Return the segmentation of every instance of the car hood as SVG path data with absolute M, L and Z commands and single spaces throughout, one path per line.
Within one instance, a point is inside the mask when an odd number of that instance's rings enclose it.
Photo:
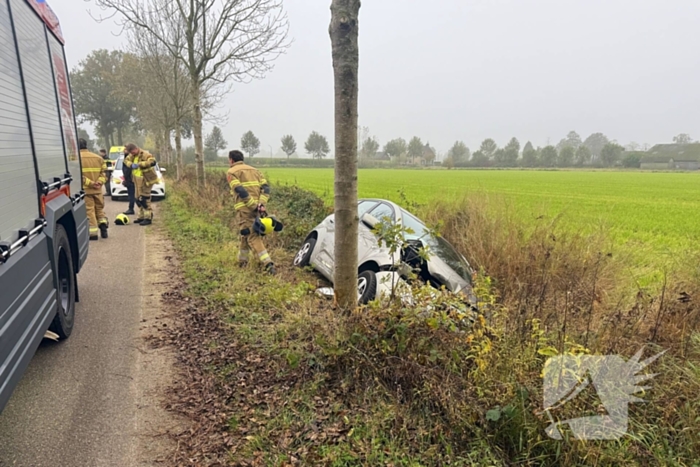
M 471 289 L 471 284 L 464 278 L 459 275 L 454 269 L 438 256 L 431 256 L 427 264 L 430 274 L 443 282 L 449 290 L 456 293 L 460 292 L 466 288 Z

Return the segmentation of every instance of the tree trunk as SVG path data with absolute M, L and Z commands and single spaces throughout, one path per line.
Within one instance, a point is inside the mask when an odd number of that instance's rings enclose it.
M 107 146 L 106 148 L 108 155 L 111 148 L 109 139 L 109 135 L 107 131 L 105 130 L 103 130 L 102 135 L 103 140 L 103 144 Z
M 348 312 L 357 308 L 358 257 L 357 174 L 358 88 L 359 48 L 358 41 L 360 0 L 333 0 L 331 7 L 332 18 L 329 32 L 331 37 L 335 87 L 335 260 L 334 282 L 336 302 L 342 311 Z
M 176 176 L 178 181 L 181 179 L 183 172 L 183 166 L 182 139 L 182 132 L 181 125 L 179 122 L 176 126 L 175 134 L 176 156 L 177 172 Z
M 167 153 L 167 161 L 168 165 L 172 165 L 173 161 L 173 149 L 172 145 L 171 134 L 172 130 L 167 130 L 165 133 L 165 145 Z
M 125 144 L 123 142 L 122 131 L 122 126 L 120 125 L 117 129 L 118 141 L 120 146 Z
M 197 78 L 192 78 L 192 84 L 191 88 L 193 111 L 193 131 L 195 143 L 195 155 L 197 180 L 198 186 L 204 186 L 205 180 L 203 150 L 202 119 L 200 92 L 200 86 Z
M 157 154 L 157 159 L 161 161 L 161 163 L 164 159 L 164 153 L 162 141 L 163 137 L 162 138 L 162 133 L 159 135 L 160 132 L 156 132 L 154 136 L 155 150 L 156 156 Z

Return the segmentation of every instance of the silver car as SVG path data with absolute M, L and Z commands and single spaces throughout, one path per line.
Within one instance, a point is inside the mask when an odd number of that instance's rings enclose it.
M 380 199 L 361 199 L 358 203 L 358 215 L 360 219 L 358 245 L 358 292 L 360 303 L 366 303 L 376 298 L 379 286 L 377 276 L 389 272 L 405 276 L 403 266 L 407 264 L 417 271 L 420 279 L 437 288 L 443 286 L 455 293 L 461 293 L 473 303 L 472 281 L 475 273 L 466 259 L 450 244 L 443 238 L 432 235 L 425 223 L 395 203 Z M 310 266 L 333 283 L 334 259 L 334 215 L 330 215 L 307 236 L 294 259 L 294 265 L 298 267 Z M 378 238 L 373 231 L 375 225 L 388 219 L 394 224 L 398 224 L 414 232 L 404 234 L 409 248 L 392 256 L 387 245 L 380 246 Z M 430 255 L 428 261 L 422 261 L 417 253 L 424 246 Z

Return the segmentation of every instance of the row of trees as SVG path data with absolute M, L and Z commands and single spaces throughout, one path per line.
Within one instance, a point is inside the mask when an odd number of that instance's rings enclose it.
M 305 151 L 315 159 L 321 159 L 327 157 L 330 152 L 330 147 L 327 138 L 314 130 L 309 136 L 305 144 Z M 249 157 L 253 157 L 260 152 L 260 141 L 252 131 L 248 131 L 243 136 L 241 140 L 241 148 Z M 297 143 L 292 135 L 284 135 L 281 140 L 281 148 L 288 158 L 297 152 Z
M 611 167 L 622 160 L 624 148 L 601 133 L 594 133 L 584 140 L 574 131 L 571 132 L 555 146 L 551 145 L 535 148 L 530 141 L 521 149 L 521 144 L 515 136 L 502 148 L 491 138 L 484 140 L 477 151 L 472 152 L 463 141 L 456 141 L 448 152 L 444 163 L 449 166 L 457 165 L 483 167 L 491 166 L 512 167 L 520 166 L 531 167 L 564 167 L 597 163 Z M 378 140 L 365 134 L 362 139 L 358 157 L 367 159 L 388 158 L 398 163 L 431 164 L 436 160 L 436 151 L 429 144 L 424 144 L 419 137 L 414 137 L 408 142 L 402 138 L 393 139 L 386 143 L 381 152 Z M 361 132 L 368 132 L 365 128 Z
M 479 167 L 493 166 L 506 167 L 568 167 L 595 164 L 606 166 L 612 166 L 622 161 L 624 148 L 601 133 L 594 133 L 583 141 L 575 131 L 571 131 L 566 138 L 562 139 L 556 146 L 550 145 L 535 148 L 529 140 L 521 150 L 521 145 L 517 138 L 512 138 L 503 148 L 499 148 L 495 141 L 489 138 L 483 141 L 479 149 L 472 154 L 467 146 L 462 141 L 457 141 L 449 151 L 445 162 L 446 166 L 467 165 Z

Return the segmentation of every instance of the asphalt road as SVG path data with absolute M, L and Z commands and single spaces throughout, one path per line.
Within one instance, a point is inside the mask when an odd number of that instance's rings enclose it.
M 110 238 L 91 242 L 88 262 L 79 275 L 80 300 L 76 308 L 76 326 L 70 339 L 62 343 L 43 342 L 0 418 L 0 466 L 40 467 L 45 466 L 85 467 L 110 466 L 126 467 L 139 464 L 137 449 L 139 374 L 139 324 L 142 318 L 142 305 L 145 252 L 145 228 L 134 224 L 122 227 L 113 225 L 115 215 L 126 208 L 126 202 L 113 202 L 106 197 L 106 211 L 111 223 Z

